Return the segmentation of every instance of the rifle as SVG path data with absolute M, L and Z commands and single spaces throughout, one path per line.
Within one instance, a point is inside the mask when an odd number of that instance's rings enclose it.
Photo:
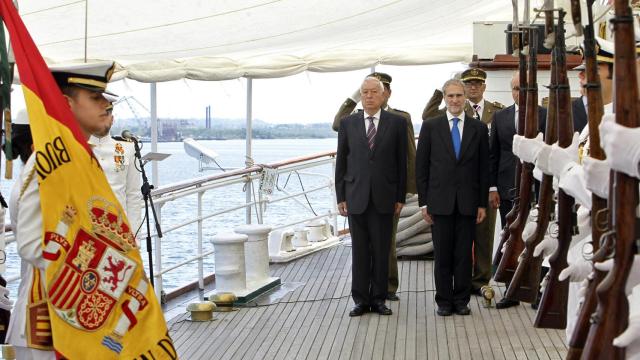
M 547 274 L 547 285 L 541 299 L 534 323 L 534 327 L 562 329 L 566 328 L 567 312 L 567 303 L 569 279 L 559 282 L 558 277 L 560 272 L 567 267 L 567 255 L 572 238 L 575 218 L 574 205 L 574 199 L 559 188 L 558 193 L 558 247 L 549 260 L 550 268 Z M 571 98 L 566 65 L 566 51 L 564 21 L 565 11 L 560 8 L 558 23 L 556 30 L 556 43 L 557 79 L 558 83 L 557 95 L 558 146 L 565 148 L 571 145 L 573 132 Z
M 524 242 L 524 249 L 519 257 L 519 263 L 505 295 L 509 299 L 533 303 L 537 299 L 539 288 L 543 256 L 533 257 L 534 248 L 544 239 L 550 220 L 554 215 L 553 186 L 553 175 L 543 174 L 538 201 L 538 215 L 536 228 L 533 234 Z M 551 59 L 549 94 L 549 102 L 546 121 L 545 138 L 545 143 L 551 145 L 557 140 L 557 99 L 556 95 L 557 83 L 556 73 L 557 69 L 556 54 L 558 49 L 554 46 Z M 546 18 L 553 17 L 553 7 L 544 9 Z
M 613 346 L 612 341 L 628 327 L 629 307 L 625 287 L 637 248 L 636 239 L 636 208 L 638 204 L 638 180 L 621 172 L 613 172 L 613 190 L 609 196 L 612 231 L 606 234 L 613 242 L 615 247 L 614 264 L 611 270 L 597 287 L 597 308 L 591 319 L 591 324 L 582 357 L 589 359 L 625 359 L 625 349 Z M 634 36 L 634 20 L 628 0 L 614 0 L 615 17 L 611 20 L 615 33 L 615 58 L 614 63 L 615 105 L 616 123 L 632 128 L 640 126 L 638 102 L 638 89 L 636 65 L 636 50 Z
M 595 50 L 596 46 L 592 8 L 594 0 L 587 0 L 588 23 L 584 32 L 584 55 L 586 62 L 586 75 L 587 81 L 585 88 L 587 92 L 589 137 L 590 147 L 590 156 L 599 160 L 604 160 L 605 155 L 600 143 L 598 126 L 604 113 L 604 108 Z M 596 289 L 606 274 L 594 268 L 594 274 L 589 283 L 569 344 L 567 359 L 579 359 L 586 342 L 590 326 L 591 315 L 596 309 L 597 302 Z M 592 253 L 596 255 L 592 256 L 592 262 L 605 261 L 608 251 L 600 251 L 599 240 L 606 230 L 600 219 L 607 210 L 607 200 L 593 194 L 592 199 Z M 571 0 L 578 3 L 578 0 Z
M 533 179 L 533 172 L 534 164 L 528 163 L 523 163 L 521 167 L 520 183 L 519 204 L 518 214 L 516 220 L 510 225 L 508 230 L 509 236 L 505 244 L 506 247 L 494 277 L 495 281 L 507 282 L 511 281 L 518 265 L 518 258 L 524 247 L 524 243 L 522 237 L 523 230 L 530 212 L 532 195 Z M 535 28 L 528 28 L 528 41 L 529 45 L 528 58 L 528 77 L 527 81 L 526 112 L 524 136 L 528 138 L 533 138 L 536 136 L 538 127 L 538 102 L 537 79 L 537 41 Z
M 518 55 L 519 61 L 519 85 L 520 83 L 518 102 L 518 121 L 516 130 L 518 135 L 524 135 L 526 111 L 527 66 L 526 59 L 523 50 L 525 38 L 523 33 L 519 28 L 517 20 L 517 0 L 513 0 L 514 5 L 514 22 L 512 30 L 512 44 Z M 515 196 L 512 208 L 505 217 L 506 224 L 502 224 L 503 228 L 497 250 L 494 256 L 492 266 L 497 269 L 503 256 L 502 249 L 509 237 L 509 228 L 516 220 L 520 204 L 519 197 Z M 514 188 L 510 190 L 516 194 L 520 194 L 520 176 L 522 169 L 520 161 L 516 161 Z M 493 279 L 497 281 L 502 281 L 495 278 Z M 522 39 L 518 38 L 522 35 Z

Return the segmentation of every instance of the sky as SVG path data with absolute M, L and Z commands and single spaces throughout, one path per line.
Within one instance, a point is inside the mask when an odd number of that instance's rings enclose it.
M 356 71 L 329 73 L 304 72 L 290 77 L 271 79 L 253 79 L 253 118 L 272 123 L 310 123 L 331 122 L 339 107 L 345 99 L 358 89 L 364 77 L 370 73 L 370 68 Z M 190 80 L 181 80 L 157 84 L 158 108 L 158 117 L 163 118 L 204 118 L 206 105 L 211 105 L 212 118 L 246 118 L 246 78 L 226 81 L 209 82 Z M 415 122 L 419 122 L 423 108 L 435 89 L 439 87 L 455 73 L 467 67 L 461 63 L 446 64 L 419 66 L 377 66 L 376 71 L 386 72 L 392 76 L 392 96 L 389 103 L 392 107 L 410 112 Z M 149 109 L 150 85 L 130 80 L 124 80 L 109 84 L 109 90 L 121 96 L 133 96 Z M 116 118 L 130 118 L 134 116 L 126 103 L 119 103 L 115 109 Z M 147 110 L 137 105 L 133 105 L 141 116 L 148 116 Z

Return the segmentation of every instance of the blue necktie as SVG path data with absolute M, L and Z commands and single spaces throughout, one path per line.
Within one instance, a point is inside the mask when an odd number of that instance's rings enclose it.
M 458 126 L 459 119 L 456 117 L 451 120 L 453 120 L 453 124 L 451 132 L 451 134 L 454 150 L 456 157 L 456 159 L 459 159 L 460 152 L 461 138 Z

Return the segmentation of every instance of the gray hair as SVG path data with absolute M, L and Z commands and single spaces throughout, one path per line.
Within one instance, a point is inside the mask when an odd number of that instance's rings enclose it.
M 383 84 L 378 78 L 370 76 L 367 76 L 362 83 L 361 88 L 362 90 L 362 85 L 364 85 L 365 82 L 370 81 L 375 81 L 377 84 L 382 94 L 383 91 L 384 93 L 384 86 Z
M 449 86 L 453 85 L 457 85 L 463 88 L 464 90 L 464 85 L 462 81 L 454 78 L 455 79 L 450 79 L 446 81 L 442 87 L 442 91 L 445 95 L 446 94 L 446 90 Z

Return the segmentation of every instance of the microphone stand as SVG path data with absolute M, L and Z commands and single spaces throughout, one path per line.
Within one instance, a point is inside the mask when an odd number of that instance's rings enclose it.
M 149 184 L 144 168 L 144 163 L 141 158 L 140 147 L 137 139 L 131 136 L 135 149 L 135 157 L 137 158 L 140 168 L 143 183 L 141 187 L 141 191 L 145 206 L 145 218 L 147 234 L 146 237 L 146 241 L 148 256 L 150 281 L 153 288 L 154 286 L 153 264 L 152 253 L 152 248 L 150 227 L 149 206 L 150 205 L 153 214 L 155 226 L 158 238 L 162 239 L 162 233 L 160 225 L 158 221 L 154 204 L 150 194 L 154 186 Z

